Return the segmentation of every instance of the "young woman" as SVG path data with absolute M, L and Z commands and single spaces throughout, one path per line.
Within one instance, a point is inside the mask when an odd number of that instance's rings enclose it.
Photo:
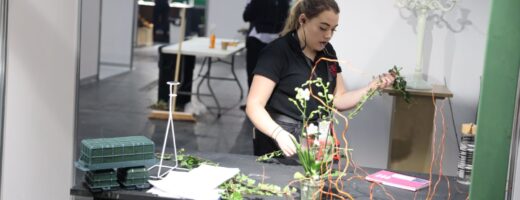
M 338 23 L 339 8 L 335 0 L 298 0 L 294 4 L 290 12 L 281 37 L 275 40 L 262 50 L 255 69 L 252 83 L 247 100 L 246 114 L 260 132 L 255 131 L 254 138 L 254 145 L 255 155 L 262 155 L 276 150 L 281 149 L 286 156 L 290 156 L 296 153 L 296 147 L 291 139 L 298 138 L 301 131 L 302 121 L 300 111 L 287 99 L 296 97 L 295 87 L 299 87 L 309 79 L 312 66 L 322 57 L 333 59 L 337 59 L 335 51 L 330 42 Z M 334 94 L 334 104 L 338 110 L 345 110 L 351 108 L 372 88 L 383 88 L 388 86 L 395 80 L 390 74 L 384 74 L 364 87 L 353 91 L 346 91 L 341 73 L 341 67 L 335 62 L 328 62 L 322 61 L 317 65 L 315 73 L 312 75 L 313 79 L 319 77 L 325 82 L 330 82 L 329 90 Z M 307 112 L 315 110 L 320 103 L 311 97 L 307 104 Z

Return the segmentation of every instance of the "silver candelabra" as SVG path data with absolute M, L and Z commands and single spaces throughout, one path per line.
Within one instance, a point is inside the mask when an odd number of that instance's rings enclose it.
M 406 8 L 410 10 L 415 11 L 417 15 L 417 28 L 416 26 L 417 34 L 417 51 L 416 64 L 415 68 L 414 73 L 407 81 L 408 83 L 408 87 L 415 89 L 423 89 L 427 90 L 431 89 L 431 85 L 426 82 L 423 77 L 423 54 L 424 36 L 426 21 L 429 13 L 437 11 L 446 12 L 450 11 L 454 7 L 458 0 L 396 0 L 396 5 L 400 8 Z

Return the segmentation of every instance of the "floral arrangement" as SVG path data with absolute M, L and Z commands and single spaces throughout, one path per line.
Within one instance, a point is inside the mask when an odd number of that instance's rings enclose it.
M 301 88 L 295 88 L 297 94 L 295 98 L 288 98 L 298 109 L 301 112 L 303 123 L 301 134 L 300 143 L 297 141 L 293 141 L 296 145 L 298 157 L 304 169 L 304 175 L 298 172 L 294 175 L 296 179 L 309 179 L 317 180 L 321 178 L 320 176 L 329 172 L 326 168 L 327 163 L 332 162 L 334 153 L 334 143 L 330 132 L 332 123 L 334 120 L 332 109 L 334 107 L 333 102 L 334 95 L 329 94 L 329 83 L 323 83 L 321 77 L 313 80 L 309 80 L 303 84 Z M 317 96 L 323 101 L 324 105 L 319 105 L 317 109 L 312 111 L 307 116 L 307 103 L 310 99 L 313 86 L 318 89 Z M 309 121 L 314 119 L 319 119 L 315 124 Z
M 302 126 L 301 135 L 299 141 L 293 140 L 296 146 L 297 154 L 300 163 L 303 168 L 303 174 L 297 171 L 294 176 L 295 181 L 300 183 L 300 194 L 301 199 L 315 199 L 323 194 L 341 199 L 354 199 L 349 193 L 343 190 L 343 186 L 339 184 L 345 177 L 350 166 L 354 167 L 354 174 L 356 174 L 356 170 L 362 171 L 367 174 L 364 170 L 355 165 L 350 155 L 352 150 L 348 148 L 348 142 L 345 137 L 349 125 L 348 120 L 353 118 L 360 112 L 367 101 L 373 98 L 376 94 L 380 94 L 380 89 L 370 89 L 361 99 L 346 117 L 334 108 L 334 95 L 329 94 L 329 82 L 324 83 L 322 78 L 310 79 L 299 87 L 295 88 L 296 94 L 295 98 L 289 98 L 289 101 L 293 103 L 301 113 L 302 119 Z M 392 87 L 400 93 L 407 102 L 410 102 L 410 96 L 406 89 L 406 82 L 399 74 L 400 69 L 395 66 L 388 71 L 395 79 Z M 269 159 L 284 154 L 280 151 L 276 151 L 259 157 L 256 161 L 265 161 Z M 336 134 L 334 128 L 334 124 L 339 122 L 336 117 L 343 119 L 345 124 L 341 133 Z M 307 111 L 307 103 L 312 98 L 316 100 L 321 104 L 315 110 Z M 323 60 L 331 62 L 337 62 L 337 60 L 324 58 L 320 58 L 312 69 L 314 71 L 318 63 Z M 345 143 L 345 148 L 339 148 L 338 137 L 340 135 Z M 357 175 L 346 179 L 348 183 L 352 179 L 364 179 L 363 176 Z M 387 196 L 393 197 L 386 191 L 383 186 L 383 190 Z M 330 188 L 334 188 L 337 192 L 331 193 Z M 328 184 L 329 189 L 325 189 L 325 184 Z M 370 192 L 372 195 L 373 182 Z

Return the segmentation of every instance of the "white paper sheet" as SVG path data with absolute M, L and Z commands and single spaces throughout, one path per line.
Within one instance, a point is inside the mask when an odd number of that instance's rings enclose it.
M 179 198 L 211 200 L 215 199 L 219 199 L 220 195 L 217 187 L 240 172 L 238 168 L 228 168 L 206 165 L 202 165 L 188 172 L 171 171 L 166 177 L 160 180 L 148 180 L 155 187 L 147 191 L 162 197 Z

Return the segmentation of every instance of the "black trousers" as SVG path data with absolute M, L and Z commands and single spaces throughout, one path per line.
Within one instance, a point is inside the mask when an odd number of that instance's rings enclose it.
M 169 102 L 169 85 L 167 85 L 167 81 L 172 81 L 174 80 L 176 60 L 177 54 L 166 54 L 162 53 L 162 48 L 166 46 L 160 46 L 159 49 L 159 69 L 158 92 L 158 101 L 161 100 L 165 102 Z M 178 90 L 184 92 L 191 92 L 192 86 L 193 72 L 195 65 L 195 56 L 181 56 L 181 66 L 179 74 L 179 80 L 180 84 Z M 191 95 L 185 95 L 179 94 L 176 99 L 176 110 L 183 110 L 185 105 L 186 104 L 191 101 Z
M 168 43 L 169 41 L 169 19 L 170 13 L 169 1 L 167 0 L 155 0 L 155 5 L 153 11 L 153 25 L 154 23 L 153 29 L 154 41 L 157 42 Z
M 260 52 L 267 44 L 262 42 L 256 38 L 252 37 L 248 37 L 246 41 L 247 54 L 246 57 L 247 72 L 248 82 L 248 88 L 250 88 L 252 83 L 253 75 L 254 68 L 256 67 L 256 63 L 257 63 Z

